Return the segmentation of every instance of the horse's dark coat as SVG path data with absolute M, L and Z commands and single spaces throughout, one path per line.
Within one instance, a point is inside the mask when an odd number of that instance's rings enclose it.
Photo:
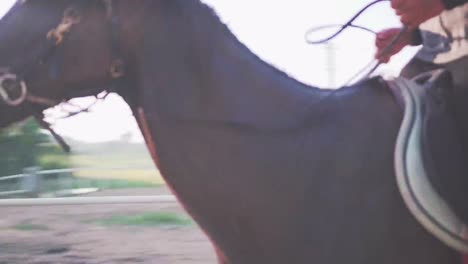
M 189 212 L 213 241 L 226 263 L 240 263 L 395 264 L 450 264 L 459 262 L 458 255 L 424 231 L 406 209 L 396 187 L 393 170 L 393 151 L 402 113 L 389 91 L 376 79 L 333 92 L 303 85 L 263 62 L 235 39 L 209 8 L 195 0 L 115 0 L 122 19 L 122 47 L 127 63 L 127 89 L 121 92 L 135 111 L 139 106 L 145 112 L 151 135 L 155 140 L 161 171 Z M 76 73 L 54 82 L 37 74 L 28 78 L 29 83 L 37 83 L 33 88 L 59 97 L 58 89 L 66 89 L 65 84 L 77 82 L 81 68 L 74 67 Z M 79 66 L 90 67 L 100 74 L 109 59 L 92 49 L 85 49 L 73 43 L 63 48 L 65 52 L 82 56 L 94 55 L 94 64 L 86 60 Z M 30 107 L 12 109 L 1 106 L 0 111 L 0 124 L 4 126 L 26 115 Z M 11 36 L 5 32 L 15 31 L 15 19 L 7 27 L 0 25 L 1 43 L 16 43 L 26 36 Z M 77 33 L 71 32 L 75 41 L 87 41 L 98 46 L 108 42 L 100 38 L 92 39 L 77 27 Z M 0 44 L 0 64 L 12 62 L 6 51 L 21 56 L 21 50 Z M 63 75 L 74 62 L 65 56 Z M 94 16 L 89 16 L 88 28 L 101 21 Z M 78 80 L 93 80 L 89 69 Z M 56 2 L 43 0 L 44 6 L 52 8 Z M 48 12 L 37 12 L 38 18 Z

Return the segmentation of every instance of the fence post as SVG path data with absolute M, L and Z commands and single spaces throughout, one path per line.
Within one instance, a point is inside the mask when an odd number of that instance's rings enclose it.
M 25 177 L 23 177 L 21 181 L 21 185 L 22 189 L 26 191 L 28 196 L 33 197 L 39 197 L 39 195 L 41 191 L 41 175 L 38 174 L 39 168 L 37 167 L 28 167 L 30 168 L 25 168 L 23 171 Z

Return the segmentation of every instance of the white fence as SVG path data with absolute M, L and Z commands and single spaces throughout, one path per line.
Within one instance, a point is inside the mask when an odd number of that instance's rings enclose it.
M 10 191 L 6 191 L 0 192 L 0 197 L 3 196 L 8 196 L 25 194 L 28 192 L 25 190 L 12 190 Z M 24 179 L 25 175 L 24 174 L 20 174 L 18 175 L 14 175 L 1 178 L 0 177 L 0 182 L 3 181 L 9 181 L 13 180 Z
M 13 199 L 0 199 L 0 207 L 32 206 L 55 206 L 72 205 L 95 204 L 128 204 L 151 203 L 173 203 L 177 202 L 176 198 L 171 195 L 156 195 L 154 196 L 117 196 L 95 197 L 78 197 L 56 198 L 35 198 Z
M 38 180 L 39 176 L 38 176 L 36 168 L 26 168 L 23 174 L 12 175 L 0 178 L 0 183 L 10 181 L 8 182 L 14 181 L 17 183 L 12 185 L 19 189 L 4 191 L 0 192 L 0 197 L 10 196 L 17 195 L 34 195 L 34 194 L 39 186 Z
M 147 203 L 172 203 L 177 202 L 176 198 L 171 195 L 139 196 L 125 196 L 83 197 L 38 198 L 42 190 L 42 179 L 44 175 L 70 173 L 76 172 L 82 170 L 104 171 L 130 169 L 128 168 L 104 168 L 100 169 L 92 168 L 80 168 L 53 170 L 40 171 L 36 168 L 29 168 L 24 170 L 24 174 L 13 175 L 0 178 L 0 186 L 3 181 L 16 181 L 17 189 L 0 192 L 0 197 L 24 196 L 29 197 L 36 197 L 34 198 L 25 198 L 15 199 L 11 198 L 7 199 L 0 199 L 0 206 L 39 206 L 62 205 L 97 204 L 124 204 Z M 97 191 L 99 188 L 82 188 L 81 191 L 88 192 Z M 83 193 L 84 192 L 69 190 L 64 190 L 70 195 Z

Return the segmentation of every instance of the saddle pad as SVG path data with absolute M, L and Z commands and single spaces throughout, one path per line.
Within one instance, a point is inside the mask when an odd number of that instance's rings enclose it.
M 461 252 L 468 253 L 468 229 L 464 222 L 456 214 L 446 201 L 439 194 L 431 183 L 428 172 L 429 165 L 423 156 L 424 128 L 424 122 L 427 112 L 425 107 L 428 90 L 426 86 L 420 85 L 415 82 L 401 78 L 399 78 L 389 82 L 390 87 L 393 92 L 398 94 L 401 102 L 404 106 L 404 115 L 402 123 L 397 139 L 394 160 L 395 169 L 398 187 L 405 203 L 416 219 L 431 233 L 447 245 Z

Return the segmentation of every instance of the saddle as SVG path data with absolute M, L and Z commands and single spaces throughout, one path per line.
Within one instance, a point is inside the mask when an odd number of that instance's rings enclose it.
M 398 135 L 394 154 L 395 170 L 399 189 L 405 203 L 412 214 L 430 233 L 434 235 L 447 245 L 461 252 L 468 253 L 468 200 L 464 200 L 468 195 L 468 168 L 466 150 L 463 144 L 463 139 L 454 105 L 455 95 L 449 72 L 442 70 L 436 70 L 421 75 L 411 80 L 400 78 L 387 82 L 390 88 L 404 110 L 404 116 Z

